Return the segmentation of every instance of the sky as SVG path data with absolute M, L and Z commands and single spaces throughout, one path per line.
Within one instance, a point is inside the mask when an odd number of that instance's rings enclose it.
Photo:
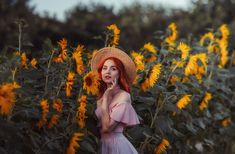
M 48 12 L 50 17 L 51 16 L 57 15 L 56 16 L 57 19 L 63 21 L 65 18 L 65 12 L 71 9 L 78 4 L 80 4 L 89 5 L 91 2 L 98 3 L 98 2 L 105 5 L 109 7 L 112 6 L 114 7 L 114 11 L 118 12 L 119 9 L 124 5 L 130 5 L 134 3 L 135 2 L 139 2 L 143 4 L 147 4 L 149 3 L 158 6 L 162 6 L 170 8 L 179 8 L 186 9 L 189 7 L 190 3 L 191 0 L 31 0 L 29 4 L 31 6 L 35 6 L 35 12 L 36 12 L 43 16 L 47 12 Z

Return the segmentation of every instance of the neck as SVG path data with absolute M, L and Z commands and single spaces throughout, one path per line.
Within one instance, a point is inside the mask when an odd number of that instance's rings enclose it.
M 114 96 L 118 91 L 119 93 L 120 88 L 119 84 L 118 86 L 117 84 L 113 89 L 111 95 L 112 96 Z M 111 86 L 106 87 L 109 88 Z

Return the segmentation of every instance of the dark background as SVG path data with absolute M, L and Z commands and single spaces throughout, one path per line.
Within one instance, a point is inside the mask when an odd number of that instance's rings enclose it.
M 23 29 L 23 45 L 22 49 L 31 51 L 31 53 L 40 52 L 42 49 L 43 43 L 48 39 L 50 39 L 54 45 L 59 40 L 63 38 L 67 38 L 70 45 L 75 46 L 79 43 L 89 47 L 90 49 L 99 48 L 104 46 L 104 40 L 98 39 L 100 35 L 102 35 L 107 26 L 114 23 L 121 29 L 120 40 L 120 45 L 127 50 L 137 50 L 143 46 L 143 44 L 149 41 L 157 45 L 161 42 L 159 37 L 161 33 L 160 31 L 164 31 L 171 22 L 175 22 L 177 24 L 179 33 L 179 38 L 188 40 L 190 45 L 190 41 L 195 39 L 197 40 L 210 29 L 216 30 L 218 27 L 224 23 L 228 24 L 231 33 L 235 32 L 235 6 L 235 0 L 211 0 L 205 1 L 203 0 L 193 1 L 193 8 L 187 11 L 179 9 L 175 9 L 169 10 L 162 8 L 137 4 L 127 7 L 123 7 L 118 14 L 113 14 L 113 9 L 100 5 L 92 5 L 92 9 L 89 9 L 85 6 L 78 5 L 72 9 L 66 14 L 66 18 L 64 22 L 59 21 L 51 17 L 40 17 L 36 12 L 34 7 L 30 7 L 29 4 L 30 0 L 0 0 L 0 52 L 8 52 L 17 50 L 19 30 L 17 20 L 22 19 L 24 20 L 25 25 Z M 230 41 L 230 49 L 234 47 L 234 43 Z

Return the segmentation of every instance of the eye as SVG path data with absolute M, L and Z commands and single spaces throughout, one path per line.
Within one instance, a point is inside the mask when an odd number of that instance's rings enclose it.
M 116 70 L 116 68 L 112 68 L 112 70 Z
M 107 68 L 105 67 L 101 68 L 104 70 Z

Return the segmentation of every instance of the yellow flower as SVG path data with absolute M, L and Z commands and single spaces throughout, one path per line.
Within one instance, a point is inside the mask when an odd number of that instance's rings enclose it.
M 96 49 L 92 51 L 90 55 L 90 53 L 88 53 L 88 57 L 89 59 L 93 57 L 97 52 L 99 50 Z
M 146 63 L 150 63 L 156 61 L 157 59 L 158 58 L 154 55 L 150 55 L 152 56 L 150 58 L 146 58 L 145 61 Z
M 209 102 L 212 98 L 212 94 L 208 92 L 207 91 L 204 97 L 199 106 L 199 108 L 202 112 L 205 108 L 207 108 Z
M 113 33 L 113 40 L 111 42 L 111 46 L 115 46 L 114 47 L 119 44 L 119 37 L 120 31 L 116 25 L 117 24 L 113 24 L 109 26 L 107 26 L 107 29 L 112 31 Z
M 84 94 L 83 96 L 81 96 L 78 100 L 80 106 L 78 108 L 77 113 L 76 115 L 78 124 L 80 128 L 84 128 L 85 126 L 85 121 L 86 115 L 85 117 L 86 110 L 87 98 Z
M 221 40 L 218 42 L 220 49 L 220 55 L 221 53 L 219 66 L 220 68 L 224 67 L 228 60 L 228 53 L 227 48 L 228 44 L 227 40 Z
M 136 85 L 139 79 L 139 74 L 137 74 L 134 81 L 133 80 L 133 85 Z
M 224 25 L 220 26 L 219 30 L 221 34 L 221 38 L 216 40 L 219 46 L 220 50 L 220 62 L 218 66 L 220 67 L 218 68 L 221 68 L 225 66 L 228 60 L 228 53 L 227 49 L 228 45 L 228 40 L 230 33 L 227 25 L 226 24 L 222 24 Z
M 21 56 L 20 51 L 16 51 L 14 54 L 18 56 Z
M 13 83 L 7 83 L 0 86 L 0 114 L 2 114 L 9 115 L 11 112 L 14 106 L 16 101 L 16 97 L 14 92 L 12 91 L 15 89 L 20 88 L 20 86 L 15 82 Z
M 192 75 L 190 74 L 195 74 L 195 70 L 197 67 L 197 65 L 196 60 L 197 60 L 195 56 L 190 56 L 190 58 L 185 68 L 184 75 L 187 76 Z
M 213 53 L 214 52 L 215 53 L 219 52 L 219 46 L 218 48 L 215 44 L 211 44 L 207 47 L 208 53 Z
M 184 108 L 190 103 L 191 99 L 191 97 L 190 99 L 191 95 L 184 95 L 176 104 L 176 105 L 180 110 Z
M 224 127 L 227 127 L 231 122 L 231 118 L 225 118 L 225 119 L 221 121 L 221 125 Z
M 69 97 L 71 96 L 71 93 L 72 87 L 74 83 L 75 77 L 75 73 L 71 72 L 69 72 L 67 77 L 66 88 L 66 96 Z
M 53 61 L 57 63 L 62 63 L 63 61 L 61 54 L 57 57 L 55 57 L 54 56 Z
M 179 82 L 179 80 L 178 76 L 174 75 L 170 77 L 170 81 L 172 85 L 173 84 L 174 85 L 178 80 Z
M 42 111 L 42 115 L 41 119 L 37 124 L 38 128 L 39 128 L 43 127 L 41 126 L 47 123 L 47 113 L 49 112 L 49 108 L 48 101 L 46 99 L 42 99 L 40 102 L 41 109 Z
M 213 33 L 209 32 L 205 34 L 201 37 L 200 41 L 200 45 L 203 46 L 204 46 L 205 42 L 205 40 L 208 40 L 206 39 L 210 40 L 210 42 L 214 41 L 214 37 Z M 210 44 L 210 43 L 209 42 L 209 44 Z
M 156 64 L 158 65 L 153 66 L 152 70 L 149 76 L 149 83 L 150 87 L 153 87 L 156 82 L 158 79 L 161 72 L 161 66 L 163 65 L 159 64 Z
M 189 53 L 189 52 L 191 49 L 188 45 L 182 42 L 178 45 L 177 50 L 180 50 L 182 54 L 181 53 L 181 58 L 184 60 L 188 57 Z
M 53 103 L 52 107 L 58 112 L 62 112 L 63 106 L 62 100 L 61 99 L 57 99 L 53 101 Z
M 176 66 L 179 68 L 183 68 L 185 63 L 185 61 L 184 60 L 180 60 L 178 61 L 174 59 L 173 59 L 172 63 L 173 67 Z
M 59 45 L 61 49 L 61 55 L 63 60 L 66 60 L 67 58 L 67 48 L 66 50 L 67 44 L 67 40 L 64 38 L 58 42 Z
M 171 34 L 165 39 L 165 43 L 166 42 L 170 45 L 174 45 L 176 38 L 177 40 L 177 35 L 178 31 L 177 33 L 177 27 L 175 23 L 171 23 L 168 27 L 168 28 L 171 32 Z
M 203 74 L 204 76 L 205 72 L 205 68 L 207 67 L 207 57 L 205 53 L 199 53 L 201 54 L 192 55 L 190 56 L 189 61 L 186 66 L 184 71 L 184 75 L 187 76 L 191 75 L 195 75 L 198 80 L 201 80 Z M 202 63 L 202 66 L 199 66 L 197 62 L 199 59 Z
M 34 58 L 33 58 L 30 63 L 32 64 L 30 65 L 34 68 L 36 68 L 37 60 Z
M 141 89 L 145 92 L 149 87 L 149 79 L 147 77 L 142 84 L 141 82 Z
M 90 72 L 85 75 L 83 79 L 83 89 L 86 90 L 87 94 L 93 93 L 91 94 L 95 95 L 98 94 L 99 86 L 100 82 L 98 81 L 100 80 L 99 76 L 97 72 L 90 71 Z
M 190 81 L 188 77 L 186 76 L 185 75 L 182 79 L 182 83 L 188 83 Z
M 67 154 L 76 154 L 76 150 L 79 146 L 80 148 L 80 146 L 77 142 L 81 140 L 80 136 L 81 137 L 85 135 L 81 133 L 74 133 L 70 141 L 70 143 L 67 149 Z
M 147 50 L 148 51 L 153 52 L 151 53 L 156 53 L 157 52 L 156 47 L 151 43 L 149 42 L 145 44 L 143 48 Z
M 155 154 L 161 154 L 165 151 L 168 146 L 169 148 L 169 144 L 170 145 L 168 140 L 166 139 L 162 139 L 161 143 L 156 147 L 155 148 L 154 150 Z
M 82 45 L 78 44 L 74 52 L 83 52 L 85 49 L 84 45 Z
M 224 25 L 221 25 L 219 29 L 221 33 L 221 40 L 228 40 L 228 38 L 230 34 L 227 24 L 222 24 Z
M 80 49 L 78 50 L 76 50 L 73 54 L 73 58 L 75 59 L 76 65 L 76 70 L 79 75 L 80 75 L 84 72 L 85 68 L 83 62 L 81 52 L 83 51 Z
M 61 49 L 60 54 L 59 53 L 58 57 L 54 57 L 53 61 L 57 62 L 58 63 L 62 62 L 67 59 L 67 54 L 68 50 L 66 49 L 67 47 L 67 40 L 64 38 L 58 42 L 59 45 Z
M 21 55 L 21 65 L 22 67 L 27 69 L 28 67 L 27 68 L 27 64 L 28 58 L 27 60 L 26 53 L 24 51 Z
M 158 79 L 161 72 L 161 66 L 163 65 L 159 64 L 157 64 L 154 66 L 153 67 L 148 75 L 148 76 L 141 85 L 141 89 L 144 91 L 146 91 L 148 88 L 153 87 Z
M 48 127 L 49 129 L 56 125 L 57 124 L 59 119 L 59 115 L 55 114 L 51 117 L 51 118 L 49 122 Z
M 133 58 L 136 65 L 136 70 L 139 71 L 137 70 L 143 71 L 145 66 L 143 62 L 144 58 L 144 56 L 139 53 L 138 53 L 134 51 L 133 52 L 132 50 L 131 55 Z

